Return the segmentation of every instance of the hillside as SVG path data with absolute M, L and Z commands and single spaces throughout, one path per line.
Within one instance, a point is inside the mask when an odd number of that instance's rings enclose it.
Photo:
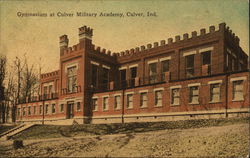
M 108 125 L 77 125 L 74 132 L 72 131 L 64 131 L 64 134 L 60 136 L 56 131 L 57 129 L 65 130 L 70 127 L 65 126 L 54 128 L 57 126 L 37 126 L 30 129 L 25 132 L 27 134 L 22 134 L 17 137 L 24 139 L 24 147 L 15 151 L 12 147 L 12 141 L 0 142 L 0 155 L 4 157 L 9 156 L 15 157 L 20 156 L 51 156 L 55 157 L 59 156 L 86 157 L 138 157 L 162 157 L 166 156 L 175 157 L 207 157 L 205 156 L 214 157 L 232 157 L 239 157 L 241 156 L 246 157 L 249 151 L 249 126 L 248 119 L 222 119 L 220 120 L 206 120 L 208 124 L 197 124 L 201 121 L 188 121 L 172 122 L 147 123 L 139 124 L 133 128 L 131 126 L 135 124 L 114 125 L 110 125 L 113 129 L 113 133 L 108 132 L 105 128 Z M 96 132 L 85 132 L 91 128 L 95 128 Z M 47 139 L 41 139 L 42 137 L 46 137 L 43 128 L 47 130 Z M 41 136 L 34 137 L 33 134 L 38 134 L 40 132 Z M 149 128 L 143 127 L 141 125 L 148 125 Z M 167 129 L 166 123 L 170 127 Z M 153 130 L 153 125 L 157 129 Z M 192 123 L 194 127 L 190 127 Z M 183 128 L 179 126 L 182 124 Z M 82 129 L 86 130 L 84 133 Z M 97 130 L 98 128 L 103 130 Z M 117 132 L 119 128 L 120 132 Z

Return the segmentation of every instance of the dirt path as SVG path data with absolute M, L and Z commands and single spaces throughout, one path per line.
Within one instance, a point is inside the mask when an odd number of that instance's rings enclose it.
M 88 157 L 143 157 L 155 157 L 159 156 L 182 157 L 207 157 L 205 156 L 214 157 L 222 156 L 225 157 L 232 156 L 237 157 L 241 156 L 246 157 L 249 151 L 249 125 L 245 123 L 223 126 L 192 129 L 185 129 L 165 130 L 141 133 L 137 133 L 96 136 L 91 136 L 68 138 L 59 138 L 39 140 L 24 140 L 24 148 L 16 150 L 13 149 L 11 145 L 11 141 L 0 142 L 0 155 L 4 157 L 9 156 L 54 156 Z

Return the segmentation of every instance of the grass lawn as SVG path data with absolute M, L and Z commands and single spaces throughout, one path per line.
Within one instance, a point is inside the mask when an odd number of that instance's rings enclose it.
M 71 137 L 79 136 L 94 135 L 100 135 L 128 133 L 135 133 L 152 131 L 170 129 L 182 129 L 197 128 L 214 126 L 218 126 L 234 124 L 241 123 L 248 123 L 250 118 L 231 118 L 223 119 L 218 119 L 196 120 L 170 121 L 168 122 L 155 122 L 133 123 L 128 123 L 120 124 L 122 123 L 110 124 L 94 124 L 72 125 L 64 125 L 66 126 L 58 125 L 37 125 L 30 128 L 12 137 L 12 139 L 42 139 L 48 138 Z
M 15 125 L 0 125 L 0 134 L 5 132 L 17 126 Z

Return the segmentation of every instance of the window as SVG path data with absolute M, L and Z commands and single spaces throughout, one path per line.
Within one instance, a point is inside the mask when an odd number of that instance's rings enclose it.
M 43 108 L 43 106 L 41 104 L 39 107 L 39 114 L 42 114 Z
M 81 107 L 80 104 L 81 106 L 80 102 L 77 102 L 77 109 L 76 107 L 77 111 L 80 111 Z
M 69 93 L 75 92 L 76 90 L 77 81 L 76 72 L 77 74 L 76 69 L 77 71 L 76 66 L 72 66 L 74 67 L 69 67 L 67 70 L 67 88 Z
M 226 62 L 226 68 L 228 71 L 229 67 L 229 55 L 228 51 L 225 55 L 226 60 L 225 58 Z
M 211 67 L 210 69 L 211 63 L 211 51 L 206 51 L 208 52 L 202 52 L 202 65 L 208 65 L 208 68 L 207 73 L 210 74 L 211 72 Z
M 18 116 L 20 116 L 21 112 L 21 110 L 22 109 L 18 108 L 17 113 Z
M 169 60 L 165 60 L 161 62 L 161 72 L 162 70 L 161 74 L 162 78 L 161 76 L 163 82 L 165 79 L 165 72 L 168 72 L 169 70 Z
M 130 69 L 130 73 L 131 77 L 130 75 L 131 79 L 130 82 L 131 80 L 130 85 L 131 86 L 135 86 L 135 79 L 137 75 L 137 67 L 133 67 L 131 68 Z
M 174 105 L 180 105 L 180 88 L 175 88 L 171 89 L 171 104 Z
M 232 58 L 232 71 L 238 70 L 237 69 L 236 59 L 234 58 Z
M 143 107 L 147 107 L 147 100 L 148 102 L 147 92 L 144 92 L 140 93 L 140 106 Z
M 28 115 L 31 115 L 31 107 L 29 105 L 28 110 Z
M 127 94 L 127 108 L 133 108 L 133 94 Z
M 126 69 L 122 69 L 124 70 L 120 70 L 120 75 L 121 87 L 124 88 L 126 87 Z
M 235 101 L 244 100 L 243 91 L 243 80 L 236 80 L 238 81 L 233 81 L 233 101 Z
M 109 69 L 103 67 L 102 70 L 102 88 L 104 89 L 108 89 L 109 75 Z
M 153 63 L 149 64 L 149 83 L 153 83 L 157 82 L 157 63 Z
M 192 86 L 194 87 L 189 87 L 189 104 L 199 104 L 199 87 L 197 86 Z
M 186 58 L 185 62 L 186 60 L 186 77 L 189 78 L 194 76 L 194 55 L 189 55 L 184 58 Z
M 55 104 L 52 104 L 52 113 L 55 113 L 56 109 L 55 108 Z
M 53 93 L 52 92 L 52 90 L 53 86 L 51 85 L 49 85 L 49 94 Z
M 116 109 L 120 109 L 121 105 L 121 96 L 119 95 L 117 96 L 115 96 L 115 104 L 114 108 Z
M 49 105 L 47 103 L 45 106 L 45 113 L 48 114 Z
M 36 106 L 34 106 L 33 109 L 33 114 L 36 114 Z
M 104 97 L 103 100 L 103 110 L 108 110 L 108 97 Z
M 211 84 L 210 87 L 210 102 L 220 102 L 220 84 L 218 83 L 214 84 Z
M 202 64 L 205 65 L 210 65 L 211 63 L 211 51 L 206 51 L 208 52 L 202 52 Z
M 92 65 L 92 81 L 91 79 L 92 83 L 92 86 L 95 88 L 97 85 L 98 77 L 97 79 L 98 75 L 98 67 L 96 65 L 92 64 L 91 67 Z
M 23 107 L 23 116 L 27 115 L 26 114 L 26 109 L 27 108 Z
M 156 91 L 155 92 L 155 106 L 162 106 L 162 90 L 158 90 Z
M 60 104 L 60 112 L 63 112 L 64 110 L 64 104 Z
M 47 94 L 47 86 L 44 86 L 44 94 Z
M 93 111 L 97 111 L 98 107 L 97 109 L 97 98 L 93 98 L 95 99 L 92 99 L 92 107 Z

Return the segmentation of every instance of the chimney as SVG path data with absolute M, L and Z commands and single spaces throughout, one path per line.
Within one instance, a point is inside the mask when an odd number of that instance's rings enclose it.
M 68 48 L 68 44 L 69 40 L 67 36 L 68 35 L 63 35 L 59 37 L 60 51 L 60 55 L 63 55 L 65 49 L 66 50 Z
M 82 27 L 80 27 L 79 30 L 79 38 L 80 48 L 91 48 L 92 43 L 93 29 L 89 28 L 91 27 L 84 26 Z

